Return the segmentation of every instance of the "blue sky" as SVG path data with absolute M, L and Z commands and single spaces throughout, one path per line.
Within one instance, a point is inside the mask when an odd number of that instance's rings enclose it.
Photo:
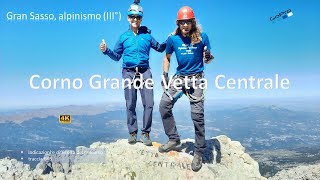
M 215 57 L 214 62 L 204 68 L 209 85 L 206 95 L 208 102 L 216 99 L 257 98 L 274 98 L 319 97 L 320 65 L 320 15 L 319 11 L 320 2 L 315 0 L 311 1 L 286 0 L 278 1 L 263 0 L 259 1 L 249 0 L 212 0 L 208 1 L 180 0 L 165 0 L 159 1 L 141 0 L 141 5 L 144 9 L 144 16 L 142 24 L 148 26 L 152 31 L 152 35 L 160 42 L 164 41 L 169 33 L 176 29 L 175 20 L 178 9 L 185 5 L 191 6 L 195 12 L 197 21 L 201 24 L 203 31 L 208 34 Z M 32 90 L 29 85 L 29 79 L 34 74 L 38 74 L 44 78 L 80 78 L 86 81 L 92 74 L 99 74 L 106 78 L 121 78 L 121 62 L 115 62 L 100 53 L 98 46 L 103 37 L 108 46 L 112 48 L 120 35 L 129 28 L 126 18 L 126 12 L 132 0 L 124 0 L 120 1 L 110 0 L 103 1 L 99 0 L 86 1 L 82 0 L 73 1 L 51 0 L 47 1 L 33 0 L 28 1 L 2 0 L 0 10 L 0 82 L 1 86 L 0 103 L 0 108 L 77 104 L 88 104 L 120 101 L 124 101 L 123 91 L 106 89 L 93 90 L 86 86 L 79 90 Z M 238 78 L 253 76 L 257 78 L 271 78 L 276 74 L 290 79 L 290 90 L 217 90 L 214 85 L 214 79 L 219 74 L 223 74 L 227 77 Z M 122 16 L 121 20 L 110 21 L 44 22 L 20 21 L 7 21 L 6 16 L 8 12 L 29 14 L 30 12 L 59 14 L 64 12 L 71 13 L 85 13 L 120 12 Z M 162 72 L 162 61 L 163 55 L 152 50 L 150 57 L 150 64 L 156 85 L 155 92 L 155 101 L 159 100 L 162 93 L 160 86 L 160 76 Z M 289 9 L 293 10 L 293 16 L 286 19 L 272 23 L 269 18 Z M 172 59 L 171 74 L 175 72 L 176 63 Z

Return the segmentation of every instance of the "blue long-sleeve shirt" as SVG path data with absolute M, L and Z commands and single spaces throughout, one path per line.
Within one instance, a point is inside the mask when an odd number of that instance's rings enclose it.
M 103 53 L 107 55 L 112 59 L 116 61 L 119 61 L 123 55 L 123 62 L 122 67 L 125 68 L 136 68 L 134 67 L 149 68 L 149 53 L 151 48 L 159 52 L 163 52 L 166 48 L 166 42 L 161 44 L 156 41 L 146 29 L 146 27 L 140 27 L 138 32 L 139 33 L 135 35 L 133 31 L 129 29 L 129 30 L 122 34 L 116 44 L 113 51 L 108 48 Z

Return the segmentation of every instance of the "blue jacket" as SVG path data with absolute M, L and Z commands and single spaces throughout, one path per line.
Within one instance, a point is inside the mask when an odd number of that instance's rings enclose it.
M 166 42 L 159 44 L 151 35 L 149 30 L 144 26 L 141 26 L 138 31 L 138 34 L 135 35 L 133 31 L 130 29 L 121 35 L 120 38 L 116 44 L 113 51 L 108 48 L 103 53 L 107 55 L 112 59 L 119 62 L 123 54 L 123 63 L 122 68 L 133 68 L 138 67 L 145 68 L 149 68 L 149 56 L 150 48 L 152 48 L 159 52 L 163 52 L 166 48 Z

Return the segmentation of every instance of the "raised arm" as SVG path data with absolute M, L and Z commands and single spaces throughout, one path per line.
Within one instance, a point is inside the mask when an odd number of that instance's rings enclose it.
M 204 46 L 203 53 L 204 62 L 207 64 L 209 64 L 214 58 L 213 54 L 212 56 L 210 49 L 211 51 L 211 47 L 209 39 L 207 35 L 208 34 L 203 33 L 202 35 L 203 35 Z
M 119 40 L 116 44 L 113 51 L 106 46 L 105 49 L 105 51 L 103 51 L 103 54 L 108 55 L 111 59 L 115 61 L 119 61 L 121 59 L 123 52 L 123 43 Z

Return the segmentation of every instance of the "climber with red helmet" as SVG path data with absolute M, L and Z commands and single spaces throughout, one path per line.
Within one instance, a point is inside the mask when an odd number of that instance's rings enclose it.
M 214 57 L 210 52 L 211 46 L 207 34 L 202 32 L 197 25 L 194 12 L 190 7 L 184 6 L 178 11 L 176 23 L 178 26 L 173 34 L 167 40 L 166 54 L 163 60 L 163 83 L 168 84 L 168 73 L 170 65 L 170 61 L 172 53 L 175 52 L 176 58 L 178 62 L 178 66 L 175 74 L 170 82 L 175 82 L 175 79 L 181 79 L 180 82 L 187 83 L 184 79 L 195 79 L 195 87 L 187 88 L 187 84 L 176 84 L 177 90 L 172 83 L 162 96 L 159 108 L 164 127 L 165 132 L 169 139 L 167 143 L 159 147 L 159 152 L 168 152 L 177 149 L 181 143 L 180 142 L 180 137 L 178 133 L 175 120 L 173 114 L 172 109 L 176 101 L 184 94 L 189 98 L 191 107 L 191 117 L 193 121 L 195 129 L 195 134 L 194 157 L 191 165 L 193 171 L 199 171 L 202 166 L 202 155 L 206 146 L 205 142 L 204 111 L 204 89 L 199 86 L 203 83 L 204 73 L 204 63 L 210 63 Z M 182 92 L 180 96 L 175 95 L 180 91 Z
M 151 35 L 151 31 L 145 26 L 141 26 L 142 19 L 144 14 L 142 7 L 139 4 L 140 1 L 135 0 L 135 3 L 131 4 L 127 12 L 127 19 L 131 28 L 121 35 L 113 50 L 108 48 L 104 40 L 103 39 L 100 45 L 100 49 L 102 53 L 109 56 L 113 61 L 119 61 L 122 56 L 123 61 L 122 66 L 123 67 L 122 74 L 122 78 L 131 82 L 142 77 L 144 82 L 152 78 L 152 76 L 149 65 L 149 53 L 151 48 L 159 52 L 163 52 L 166 47 L 166 43 L 159 44 Z M 141 96 L 142 103 L 144 108 L 142 134 L 140 139 L 146 146 L 151 146 L 152 142 L 149 135 L 151 130 L 154 101 L 153 89 L 147 88 L 144 84 L 143 87 L 139 89 Z M 127 125 L 129 133 L 128 144 L 135 144 L 137 141 L 138 128 L 136 111 L 135 111 L 137 99 L 137 89 L 132 87 L 127 84 L 124 89 L 127 111 Z

